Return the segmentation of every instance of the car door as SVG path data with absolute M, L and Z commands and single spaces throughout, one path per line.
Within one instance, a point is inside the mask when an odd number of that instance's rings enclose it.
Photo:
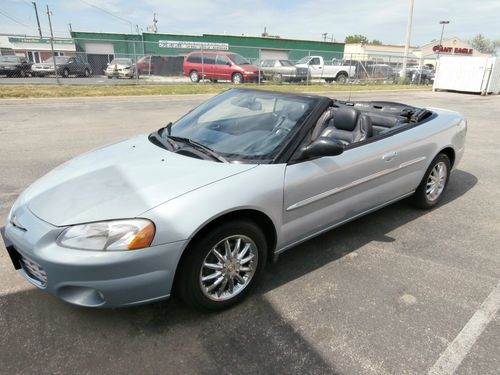
M 309 68 L 310 72 L 312 78 L 321 78 L 323 74 L 323 68 L 319 57 L 315 57 L 310 60 L 309 64 Z
M 78 69 L 78 65 L 75 57 L 70 57 L 67 62 L 66 66 L 71 74 L 77 74 L 79 73 Z
M 203 55 L 202 64 L 201 63 L 200 68 L 201 68 L 201 64 L 203 67 L 203 70 L 200 69 L 199 75 L 202 76 L 202 73 L 206 79 L 214 79 L 215 71 L 215 61 L 216 55 L 214 54 L 210 54 L 206 53 L 204 54 Z
M 231 80 L 231 76 L 232 70 L 231 65 L 232 65 L 229 59 L 226 55 L 221 54 L 217 54 L 216 56 L 215 75 L 214 79 L 225 80 Z
M 415 156 L 415 152 L 401 152 L 402 145 L 406 136 L 404 132 L 369 143 L 346 149 L 342 154 L 294 163 L 287 166 L 284 179 L 284 223 L 283 230 L 285 246 L 290 245 L 305 237 L 311 236 L 362 214 L 408 194 L 420 177 L 420 172 L 416 173 L 417 164 L 425 159 L 417 157 L 407 161 L 407 157 Z

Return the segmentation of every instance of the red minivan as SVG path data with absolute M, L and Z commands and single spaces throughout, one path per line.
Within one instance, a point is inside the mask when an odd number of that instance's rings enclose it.
M 229 80 L 236 84 L 251 81 L 258 81 L 259 69 L 239 54 L 226 51 L 195 51 L 186 55 L 183 65 L 183 72 L 184 76 L 189 76 L 192 82 L 199 82 L 203 74 L 205 79 L 210 79 L 211 81 L 224 80 Z M 203 60 L 203 70 L 202 67 L 202 58 Z

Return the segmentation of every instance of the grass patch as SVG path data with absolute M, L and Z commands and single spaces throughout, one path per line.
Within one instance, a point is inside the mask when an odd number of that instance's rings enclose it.
M 116 96 L 155 95 L 204 94 L 215 94 L 233 87 L 244 87 L 270 90 L 294 92 L 322 92 L 378 90 L 397 90 L 430 89 L 430 86 L 387 84 L 325 85 L 326 84 L 303 85 L 252 85 L 236 86 L 229 84 L 144 84 L 142 85 L 126 85 L 94 86 L 72 85 L 8 85 L 0 86 L 0 98 L 38 98 L 61 97 L 83 97 Z

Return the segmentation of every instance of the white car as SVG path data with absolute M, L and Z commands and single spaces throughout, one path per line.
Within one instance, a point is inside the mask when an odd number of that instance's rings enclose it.
M 107 66 L 105 73 L 108 78 L 127 78 L 131 79 L 135 77 L 136 71 L 136 67 L 131 58 L 114 58 Z

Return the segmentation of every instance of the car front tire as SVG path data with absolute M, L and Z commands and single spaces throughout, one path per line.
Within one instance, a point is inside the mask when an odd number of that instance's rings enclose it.
M 423 209 L 429 209 L 435 206 L 440 202 L 448 184 L 451 168 L 451 162 L 447 155 L 440 153 L 436 157 L 431 163 L 424 176 L 419 186 L 412 197 L 412 202 L 414 206 Z
M 232 76 L 232 83 L 235 84 L 242 84 L 244 80 L 242 74 L 238 73 L 234 73 Z
M 202 236 L 190 245 L 179 267 L 176 283 L 176 290 L 184 302 L 193 307 L 206 310 L 220 310 L 228 308 L 240 302 L 251 290 L 255 286 L 265 267 L 267 258 L 267 245 L 265 237 L 262 231 L 255 223 L 248 221 L 231 221 L 218 226 Z
M 69 76 L 69 70 L 66 68 L 65 68 L 62 73 L 62 75 L 64 78 L 68 78 Z

